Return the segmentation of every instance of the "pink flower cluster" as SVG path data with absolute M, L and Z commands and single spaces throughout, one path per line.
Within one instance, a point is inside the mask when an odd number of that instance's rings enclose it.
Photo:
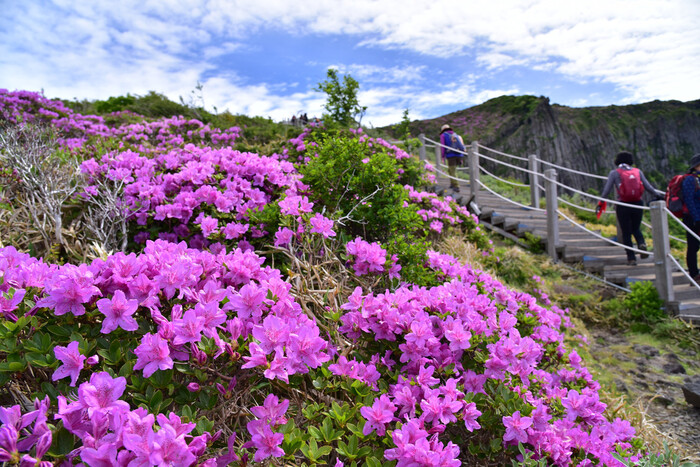
M 48 123 L 59 132 L 59 143 L 69 148 L 81 148 L 90 137 L 107 138 L 114 138 L 121 141 L 122 147 L 125 143 L 133 145 L 141 152 L 148 152 L 180 146 L 190 143 L 212 146 L 231 146 L 240 135 L 240 128 L 234 127 L 222 131 L 216 128 L 212 128 L 195 119 L 188 120 L 182 117 L 165 118 L 152 122 L 145 122 L 134 124 L 127 124 L 111 127 L 106 124 L 103 117 L 92 115 L 83 115 L 75 113 L 59 100 L 51 100 L 38 93 L 23 91 L 10 92 L 5 89 L 0 89 L 0 120 L 5 120 L 11 123 Z
M 32 466 L 47 467 L 52 466 L 51 462 L 41 460 L 51 447 L 53 437 L 52 432 L 47 424 L 47 415 L 50 405 L 48 396 L 40 402 L 37 398 L 34 403 L 34 410 L 23 414 L 20 405 L 15 405 L 8 408 L 0 407 L 0 449 L 0 463 L 4 463 Z
M 285 424 L 288 420 L 284 417 L 289 405 L 289 400 L 280 401 L 274 394 L 268 394 L 262 406 L 251 407 L 251 411 L 257 418 L 247 423 L 247 428 L 251 436 L 251 440 L 243 445 L 244 448 L 255 448 L 256 452 L 254 456 L 254 461 L 259 462 L 269 457 L 280 457 L 284 455 L 284 451 L 280 446 L 284 440 L 284 434 L 272 431 L 274 428 Z
M 184 243 L 178 244 L 157 241 L 149 243 L 141 255 L 117 253 L 105 261 L 96 260 L 90 265 L 45 266 L 10 247 L 0 250 L 0 265 L 4 266 L 4 286 L 20 290 L 32 284 L 41 296 L 32 312 L 47 308 L 57 316 L 68 313 L 80 317 L 95 308 L 102 316 L 102 333 L 108 334 L 118 329 L 127 332 L 138 332 L 138 323 L 144 321 L 156 324 L 159 331 L 143 335 L 140 344 L 133 351 L 138 357 L 134 369 L 142 369 L 146 378 L 156 371 L 173 368 L 174 360 L 186 360 L 201 353 L 197 345 L 203 337 L 213 339 L 219 349 L 214 358 L 226 353 L 233 356 L 234 349 L 248 341 L 250 354 L 242 356 L 246 362 L 242 368 L 262 368 L 266 377 L 287 381 L 289 375 L 307 372 L 329 360 L 328 344 L 320 335 L 318 327 L 289 295 L 290 285 L 281 280 L 279 270 L 261 267 L 263 259 L 249 251 L 220 252 L 216 254 L 187 248 Z M 69 346 L 61 355 L 72 355 L 72 367 L 62 367 L 58 370 L 60 377 L 70 375 L 74 384 L 81 367 L 76 349 Z M 173 306 L 169 303 L 175 296 L 181 302 Z M 38 272 L 37 276 L 30 276 L 27 271 Z
M 130 151 L 105 154 L 99 163 L 93 159 L 84 162 L 82 168 L 93 180 L 104 177 L 124 184 L 124 205 L 136 223 L 144 227 L 151 223 L 165 224 L 160 237 L 170 241 L 185 239 L 194 247 L 207 246 L 211 240 L 233 240 L 241 242 L 246 238 L 260 237 L 264 232 L 248 223 L 250 213 L 261 210 L 284 192 L 293 195 L 304 186 L 299 182 L 300 176 L 289 162 L 229 149 L 200 148 L 188 145 L 183 149 L 175 149 L 149 158 Z M 136 239 L 143 242 L 149 238 L 145 229 Z
M 558 465 L 569 465 L 575 452 L 583 450 L 605 464 L 615 463 L 612 454 L 616 448 L 627 449 L 634 432 L 629 423 L 618 420 L 609 423 L 603 415 L 606 406 L 598 399 L 598 386 L 575 352 L 567 352 L 563 345 L 562 326 L 569 322 L 565 312 L 554 306 L 549 309 L 539 306 L 531 295 L 509 290 L 487 274 L 459 264 L 454 258 L 432 252 L 430 256 L 430 266 L 446 274 L 449 282 L 428 289 L 405 285 L 392 292 L 365 294 L 358 287 L 342 307 L 347 312 L 342 317 L 340 331 L 353 339 L 368 339 L 397 349 L 399 353 L 398 377 L 385 394 L 379 395 L 372 406 L 360 411 L 366 420 L 365 431 L 383 435 L 385 430 L 400 420 L 405 423 L 391 435 L 397 448 L 386 451 L 385 458 L 399 461 L 397 465 L 454 465 L 460 449 L 452 444 L 443 445 L 436 436 L 452 424 L 462 423 L 468 431 L 481 429 L 478 419 L 484 409 L 470 400 L 474 394 L 486 393 L 488 385 L 499 384 L 518 394 L 529 411 L 528 417 L 516 412 L 503 418 L 505 429 L 503 444 L 522 442 L 541 455 L 547 456 Z M 538 324 L 531 329 L 518 328 L 519 315 L 535 317 Z M 481 372 L 466 368 L 464 364 L 477 358 L 486 361 Z M 567 409 L 563 417 L 553 417 L 559 404 Z M 394 368 L 382 376 L 389 379 L 396 372 Z M 377 366 L 380 371 L 392 363 Z M 487 343 L 475 347 L 474 342 Z M 556 361 L 569 363 L 552 365 Z
M 131 410 L 127 402 L 120 400 L 126 387 L 126 379 L 122 377 L 113 378 L 106 371 L 91 374 L 89 382 L 84 382 L 79 386 L 76 400 L 71 401 L 62 396 L 58 396 L 58 413 L 55 418 L 62 420 L 64 427 L 81 440 L 82 445 L 76 454 L 88 465 L 192 465 L 207 453 L 207 448 L 216 437 L 206 433 L 197 437 L 190 434 L 195 427 L 195 423 L 184 423 L 174 412 L 167 415 L 159 414 L 155 417 L 142 408 Z M 198 465 L 217 466 L 216 458 L 211 458 Z
M 374 274 L 372 275 L 387 273 L 389 278 L 396 279 L 400 278 L 399 272 L 402 268 L 397 262 L 399 257 L 392 255 L 387 261 L 387 251 L 377 242 L 370 243 L 364 240 L 360 236 L 346 244 L 346 251 L 356 275 L 361 276 L 368 274 Z
M 475 223 L 478 223 L 478 218 L 472 214 L 463 206 L 454 206 L 450 204 L 450 198 L 442 199 L 435 194 L 423 191 L 419 191 L 408 185 L 404 186 L 408 193 L 410 201 L 420 206 L 417 212 L 425 222 L 429 224 L 430 228 L 438 234 L 442 233 L 444 228 L 462 223 L 461 217 L 467 217 L 473 219 Z

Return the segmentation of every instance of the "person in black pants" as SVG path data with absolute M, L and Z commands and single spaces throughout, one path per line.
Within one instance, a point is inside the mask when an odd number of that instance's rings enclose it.
M 605 198 L 610 194 L 614 186 L 617 192 L 617 196 L 618 200 L 627 204 L 641 206 L 643 205 L 641 198 L 643 190 L 639 190 L 639 198 L 634 200 L 622 200 L 620 194 L 620 190 L 623 175 L 628 171 L 638 172 L 639 180 L 644 189 L 651 192 L 658 198 L 663 194 L 655 189 L 647 180 L 641 170 L 633 168 L 633 156 L 630 152 L 625 151 L 618 153 L 614 161 L 617 168 L 611 171 L 609 175 L 602 193 L 600 197 Z M 643 214 L 643 210 L 628 206 L 617 205 L 616 208 L 617 219 L 622 233 L 622 243 L 630 248 L 633 247 L 632 236 L 634 235 L 640 250 L 646 250 L 647 248 L 642 234 L 640 228 Z M 632 249 L 626 249 L 628 265 L 637 265 L 635 253 Z
M 696 154 L 691 159 L 689 166 L 689 175 L 684 178 L 681 186 L 682 190 L 683 200 L 688 212 L 684 214 L 683 221 L 686 226 L 696 234 L 700 234 L 700 154 Z M 700 276 L 697 263 L 697 254 L 700 247 L 700 242 L 690 233 L 686 232 L 687 247 L 686 256 L 686 262 L 689 274 L 696 283 L 700 283 Z

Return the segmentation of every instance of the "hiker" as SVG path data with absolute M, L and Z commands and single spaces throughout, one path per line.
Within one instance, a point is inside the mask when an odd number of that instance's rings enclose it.
M 682 184 L 682 189 L 683 201 L 688 211 L 683 216 L 683 221 L 686 226 L 697 235 L 700 235 L 700 154 L 696 154 L 691 158 L 688 172 L 690 176 L 684 178 Z M 686 234 L 687 243 L 686 260 L 689 275 L 696 283 L 700 283 L 700 276 L 697 261 L 697 254 L 700 247 L 700 241 L 687 231 Z
M 615 186 L 618 201 L 628 204 L 642 206 L 642 195 L 645 189 L 653 194 L 657 200 L 662 194 L 649 183 L 640 169 L 632 167 L 633 163 L 633 156 L 630 152 L 622 151 L 617 154 L 614 162 L 617 168 L 611 171 L 609 175 L 600 198 L 606 198 Z M 616 212 L 618 224 L 622 233 L 622 244 L 633 248 L 632 237 L 634 235 L 639 250 L 648 250 L 640 228 L 643 214 L 643 210 L 629 206 L 617 205 Z M 632 249 L 626 249 L 628 265 L 637 265 L 635 253 Z M 604 201 L 599 201 L 597 211 L 604 208 Z M 642 259 L 648 257 L 648 252 L 640 255 Z
M 457 135 L 447 123 L 441 126 L 440 140 L 442 157 L 443 161 L 446 159 L 448 164 L 448 173 L 450 177 L 450 188 L 455 192 L 461 191 L 456 176 L 456 169 L 459 164 L 465 149 L 462 139 L 459 135 Z

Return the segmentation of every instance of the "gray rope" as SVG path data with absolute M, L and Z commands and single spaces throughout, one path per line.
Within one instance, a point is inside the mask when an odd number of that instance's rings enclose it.
M 523 157 L 505 153 L 488 147 L 484 146 L 477 142 L 478 147 L 479 147 L 500 155 L 523 161 L 528 161 L 528 158 Z
M 478 180 L 478 184 L 492 194 L 499 198 L 516 205 L 523 207 L 527 209 L 538 211 L 546 211 L 546 210 L 538 207 L 534 207 L 525 205 L 513 200 L 506 198 L 499 194 L 494 191 L 488 187 L 480 180 Z

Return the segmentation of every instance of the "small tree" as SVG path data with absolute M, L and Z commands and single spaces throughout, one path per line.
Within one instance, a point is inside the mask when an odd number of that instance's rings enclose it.
M 329 68 L 327 71 L 327 79 L 317 85 L 316 90 L 327 94 L 327 100 L 324 106 L 328 113 L 327 116 L 331 121 L 336 123 L 343 127 L 349 127 L 355 124 L 359 125 L 359 123 L 366 110 L 366 107 L 360 106 L 357 97 L 359 87 L 359 83 L 349 75 L 344 75 L 341 83 L 337 69 Z
M 403 147 L 406 151 L 410 153 L 421 145 L 420 141 L 416 138 L 411 138 L 410 125 L 411 121 L 409 117 L 409 108 L 404 109 L 401 122 L 394 126 L 394 130 L 397 138 L 401 139 L 403 142 Z

